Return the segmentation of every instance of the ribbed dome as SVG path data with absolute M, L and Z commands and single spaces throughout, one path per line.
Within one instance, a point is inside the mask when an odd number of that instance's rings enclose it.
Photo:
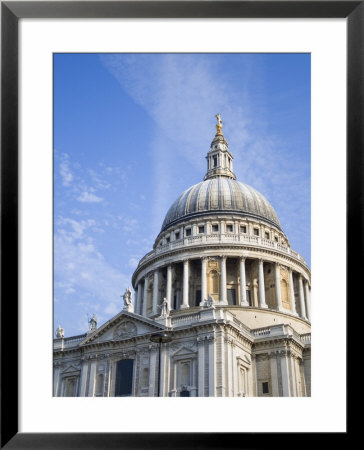
M 276 213 L 273 208 L 263 195 L 251 187 L 228 177 L 223 176 L 209 179 L 192 186 L 182 193 L 169 209 L 164 220 L 162 227 L 162 231 L 175 224 L 193 216 L 201 216 L 213 213 L 231 213 L 263 220 L 280 228 L 280 224 Z

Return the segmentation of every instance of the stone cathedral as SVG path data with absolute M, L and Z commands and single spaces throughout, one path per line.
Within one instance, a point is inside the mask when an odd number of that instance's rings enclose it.
M 133 292 L 127 287 L 121 312 L 99 327 L 95 316 L 91 317 L 89 330 L 83 335 L 65 337 L 63 329 L 59 325 L 54 342 L 54 396 L 215 397 L 302 397 L 311 395 L 310 270 L 302 257 L 292 249 L 273 208 L 263 196 L 253 188 L 237 180 L 233 170 L 233 156 L 223 134 L 221 116 L 217 114 L 216 132 L 206 157 L 207 171 L 203 180 L 184 191 L 169 208 L 152 250 L 141 259 L 132 277 Z

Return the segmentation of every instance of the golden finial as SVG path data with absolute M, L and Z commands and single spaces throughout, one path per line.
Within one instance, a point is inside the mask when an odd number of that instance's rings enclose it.
M 218 114 L 215 116 L 217 119 L 218 123 L 216 124 L 217 134 L 222 135 L 222 122 L 220 114 Z

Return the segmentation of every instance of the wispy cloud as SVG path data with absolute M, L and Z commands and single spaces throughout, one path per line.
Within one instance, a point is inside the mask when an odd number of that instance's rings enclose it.
M 76 293 L 79 299 L 85 297 L 89 299 L 85 304 L 90 312 L 94 302 L 100 305 L 100 318 L 106 316 L 111 304 L 116 309 L 122 309 L 121 293 L 130 283 L 130 275 L 121 272 L 110 265 L 99 250 L 92 235 L 92 228 L 98 224 L 93 220 L 81 221 L 62 217 L 57 222 L 57 227 L 54 240 L 55 256 L 55 287 L 64 293 L 57 298 Z
M 231 151 L 235 157 L 234 168 L 239 180 L 251 185 L 264 194 L 278 210 L 283 227 L 288 228 L 293 216 L 292 205 L 301 204 L 301 213 L 309 217 L 309 204 L 307 204 L 307 181 L 309 177 L 309 167 L 297 167 L 297 161 L 287 159 L 287 143 L 266 131 L 269 118 L 264 87 L 252 90 L 252 61 L 249 57 L 241 67 L 238 76 L 246 82 L 240 83 L 240 90 L 232 88 L 218 54 L 214 59 L 205 55 L 105 55 L 101 57 L 104 65 L 115 77 L 123 88 L 146 112 L 156 124 L 154 140 L 152 144 L 154 159 L 154 201 L 152 230 L 156 232 L 160 229 L 162 219 L 176 196 L 176 192 L 171 186 L 181 186 L 180 192 L 187 188 L 186 181 L 188 174 L 181 180 L 173 178 L 170 166 L 176 163 L 176 158 L 184 158 L 190 164 L 194 182 L 199 182 L 195 175 L 200 174 L 201 181 L 206 170 L 204 157 L 208 150 L 209 143 L 214 134 L 214 117 L 216 113 L 221 112 L 224 124 L 224 133 L 228 140 Z M 307 222 L 300 220 L 296 226 L 303 226 L 298 232 L 307 239 Z M 306 183 L 301 183 L 304 176 Z
M 59 166 L 59 171 L 62 178 L 62 185 L 65 186 L 70 186 L 72 181 L 73 181 L 73 175 L 70 168 L 69 162 L 69 158 L 67 154 L 63 153 L 61 156 L 61 160 Z
M 99 197 L 94 194 L 89 192 L 83 191 L 77 198 L 78 201 L 85 203 L 98 203 L 103 201 L 103 198 Z
M 205 170 L 204 154 L 208 151 L 208 139 L 212 139 L 214 132 L 214 114 L 221 112 L 229 125 L 229 130 L 240 130 L 235 139 L 241 143 L 247 139 L 246 125 L 248 120 L 248 112 L 240 105 L 247 105 L 246 92 L 241 91 L 238 100 L 235 93 L 229 93 L 228 84 L 223 77 L 217 79 L 210 59 L 200 55 L 160 55 L 156 59 L 155 55 L 132 55 L 128 56 L 108 55 L 102 57 L 102 61 L 132 98 L 141 105 L 157 124 L 153 147 L 155 156 L 154 177 L 155 197 L 154 218 L 154 230 L 161 226 L 161 219 L 174 199 L 169 188 L 174 181 L 169 168 L 176 154 L 188 160 L 192 167 L 198 170 L 202 180 Z M 170 154 L 172 146 L 174 156 Z

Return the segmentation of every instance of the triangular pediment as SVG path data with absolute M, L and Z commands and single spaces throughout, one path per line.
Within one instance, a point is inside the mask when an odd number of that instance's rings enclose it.
M 92 343 L 99 343 L 111 341 L 120 341 L 154 333 L 161 330 L 165 330 L 166 327 L 150 319 L 135 313 L 124 311 L 121 312 L 87 336 L 80 344 L 81 346 Z
M 187 346 L 183 346 L 177 350 L 172 356 L 175 357 L 181 357 L 185 355 L 190 355 L 196 353 L 196 351 L 191 348 L 185 347 Z
M 63 374 L 72 373 L 79 371 L 80 371 L 80 367 L 78 367 L 74 365 L 70 365 L 66 367 L 62 372 Z

